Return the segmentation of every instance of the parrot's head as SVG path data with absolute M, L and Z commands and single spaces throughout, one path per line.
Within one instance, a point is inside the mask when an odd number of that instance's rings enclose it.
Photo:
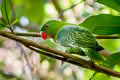
M 55 34 L 56 35 L 58 31 L 64 23 L 60 21 L 55 20 L 51 20 L 47 22 L 41 26 L 40 32 L 40 36 L 45 40 L 49 38 L 55 38 Z

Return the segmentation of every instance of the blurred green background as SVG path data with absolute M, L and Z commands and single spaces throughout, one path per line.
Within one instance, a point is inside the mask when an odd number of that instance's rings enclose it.
M 0 80 L 87 80 L 91 77 L 94 72 L 90 70 L 82 68 L 81 67 L 66 63 L 65 64 L 61 66 L 61 61 L 42 55 L 40 55 L 36 53 L 29 50 L 23 46 L 12 40 L 4 38 L 0 36 Z M 94 15 L 103 14 L 110 14 L 118 16 L 120 15 L 120 13 L 113 9 L 104 5 L 94 1 L 95 0 L 11 0 L 14 10 L 16 18 L 19 20 L 15 26 L 13 27 L 16 32 L 40 32 L 40 28 L 43 23 L 47 21 L 52 19 L 65 21 L 66 22 L 77 24 L 81 23 L 90 16 Z M 115 52 L 120 51 L 120 40 L 118 39 L 102 39 L 97 41 L 107 50 L 111 52 L 111 54 Z M 32 40 L 38 43 L 41 43 L 48 46 L 64 51 L 64 48 L 59 45 L 58 45 L 51 40 L 43 41 L 41 38 L 37 37 L 23 37 Z M 111 77 L 104 74 L 99 73 L 92 79 L 95 80 L 120 80 L 119 78 Z M 115 70 L 120 71 L 120 67 L 116 65 Z M 27 55 L 28 62 L 27 63 L 24 53 Z M 0 16 L 1 18 L 1 13 Z

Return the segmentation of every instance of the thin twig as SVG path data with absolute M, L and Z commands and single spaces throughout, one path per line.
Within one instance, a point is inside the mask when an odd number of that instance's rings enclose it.
M 60 11 L 59 15 L 59 19 L 63 14 L 64 12 L 73 8 L 84 1 L 84 0 L 81 1 L 81 0 L 79 2 L 71 4 L 73 5 L 68 8 Z
M 53 3 L 60 16 L 57 18 L 60 18 L 63 22 L 65 19 L 65 18 L 63 14 L 59 14 L 63 11 L 62 10 L 59 5 L 58 0 L 52 0 Z
M 18 36 L 22 36 L 31 37 L 41 37 L 40 34 L 41 33 L 20 33 L 16 32 L 15 34 Z M 6 34 L 7 33 L 13 34 L 14 33 L 8 32 L 6 30 Z
M 102 35 L 100 36 L 96 36 L 96 39 L 120 39 L 120 36 L 115 35 L 111 35 L 111 36 L 108 35 L 104 36 L 106 35 Z
M 66 60 L 71 60 L 73 64 L 74 63 L 78 63 L 75 65 L 81 66 L 81 67 L 93 70 L 97 72 L 105 73 L 105 74 L 117 77 L 120 77 L 120 72 L 117 72 L 112 70 L 108 68 L 106 68 L 102 66 L 97 65 L 93 63 L 92 65 L 91 62 L 85 60 L 80 58 L 75 57 L 65 52 L 60 51 L 55 49 L 44 46 L 45 45 L 38 44 L 30 40 L 25 39 L 17 36 L 16 35 L 7 33 L 3 31 L 0 31 L 0 35 L 4 37 L 6 37 L 21 43 L 24 44 L 32 46 L 38 49 L 39 49 L 52 53 L 56 55 L 62 56 L 63 57 L 68 59 Z
M 41 37 L 40 34 L 41 33 L 20 33 L 16 32 L 15 34 L 18 36 L 22 36 L 31 37 Z M 120 39 L 120 36 L 114 35 L 109 36 L 108 34 L 108 36 L 102 35 L 98 36 L 95 36 L 97 40 L 98 39 Z M 6 31 L 6 33 L 8 33 L 13 34 L 13 33 Z
M 12 30 L 12 26 L 9 27 L 11 28 L 9 28 L 12 33 L 15 33 L 13 29 Z

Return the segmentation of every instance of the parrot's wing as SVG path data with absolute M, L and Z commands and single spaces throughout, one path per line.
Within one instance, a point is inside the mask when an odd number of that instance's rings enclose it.
M 81 28 L 81 29 L 78 27 L 77 27 L 68 26 L 63 28 L 58 32 L 57 36 L 57 40 L 62 46 L 69 47 L 95 47 L 96 45 L 96 41 L 94 37 L 88 30 Z
M 78 41 L 76 43 L 80 44 L 84 44 L 82 45 L 87 44 L 88 46 L 91 45 L 95 46 L 96 44 L 96 39 L 95 38 L 90 32 L 86 31 L 81 32 L 77 31 L 74 33 L 76 33 L 76 37 L 77 35 L 79 39 L 75 40 Z M 87 46 L 86 45 L 86 47 L 87 47 Z

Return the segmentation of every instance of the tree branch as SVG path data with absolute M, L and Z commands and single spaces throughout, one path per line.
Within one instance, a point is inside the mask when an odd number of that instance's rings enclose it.
M 16 32 L 15 34 L 18 36 L 22 36 L 33 37 L 41 37 L 40 34 L 41 33 L 20 33 Z M 13 34 L 13 33 L 5 31 L 7 33 Z
M 120 39 L 120 36 L 115 35 L 107 36 L 109 35 L 104 36 L 106 35 L 102 35 L 100 36 L 96 36 L 96 39 Z
M 60 51 L 55 49 L 44 46 L 45 45 L 38 44 L 30 40 L 25 39 L 17 36 L 13 34 L 6 33 L 5 31 L 0 31 L 0 35 L 11 39 L 21 43 L 24 45 L 25 45 L 32 50 L 45 55 L 58 59 L 64 61 L 77 65 L 82 67 L 85 68 L 93 70 L 97 72 L 105 73 L 105 74 L 117 77 L 120 77 L 120 72 L 117 72 L 110 69 L 106 68 L 102 66 L 100 66 L 85 60 L 80 58 L 75 57 L 65 52 Z
M 15 33 L 17 36 L 21 36 L 34 37 L 41 37 L 40 34 L 41 33 Z M 97 40 L 98 39 L 120 39 L 120 36 L 114 35 L 109 36 L 101 35 L 99 36 L 95 36 Z M 13 33 L 5 31 L 7 32 L 5 33 L 8 33 L 13 34 Z

